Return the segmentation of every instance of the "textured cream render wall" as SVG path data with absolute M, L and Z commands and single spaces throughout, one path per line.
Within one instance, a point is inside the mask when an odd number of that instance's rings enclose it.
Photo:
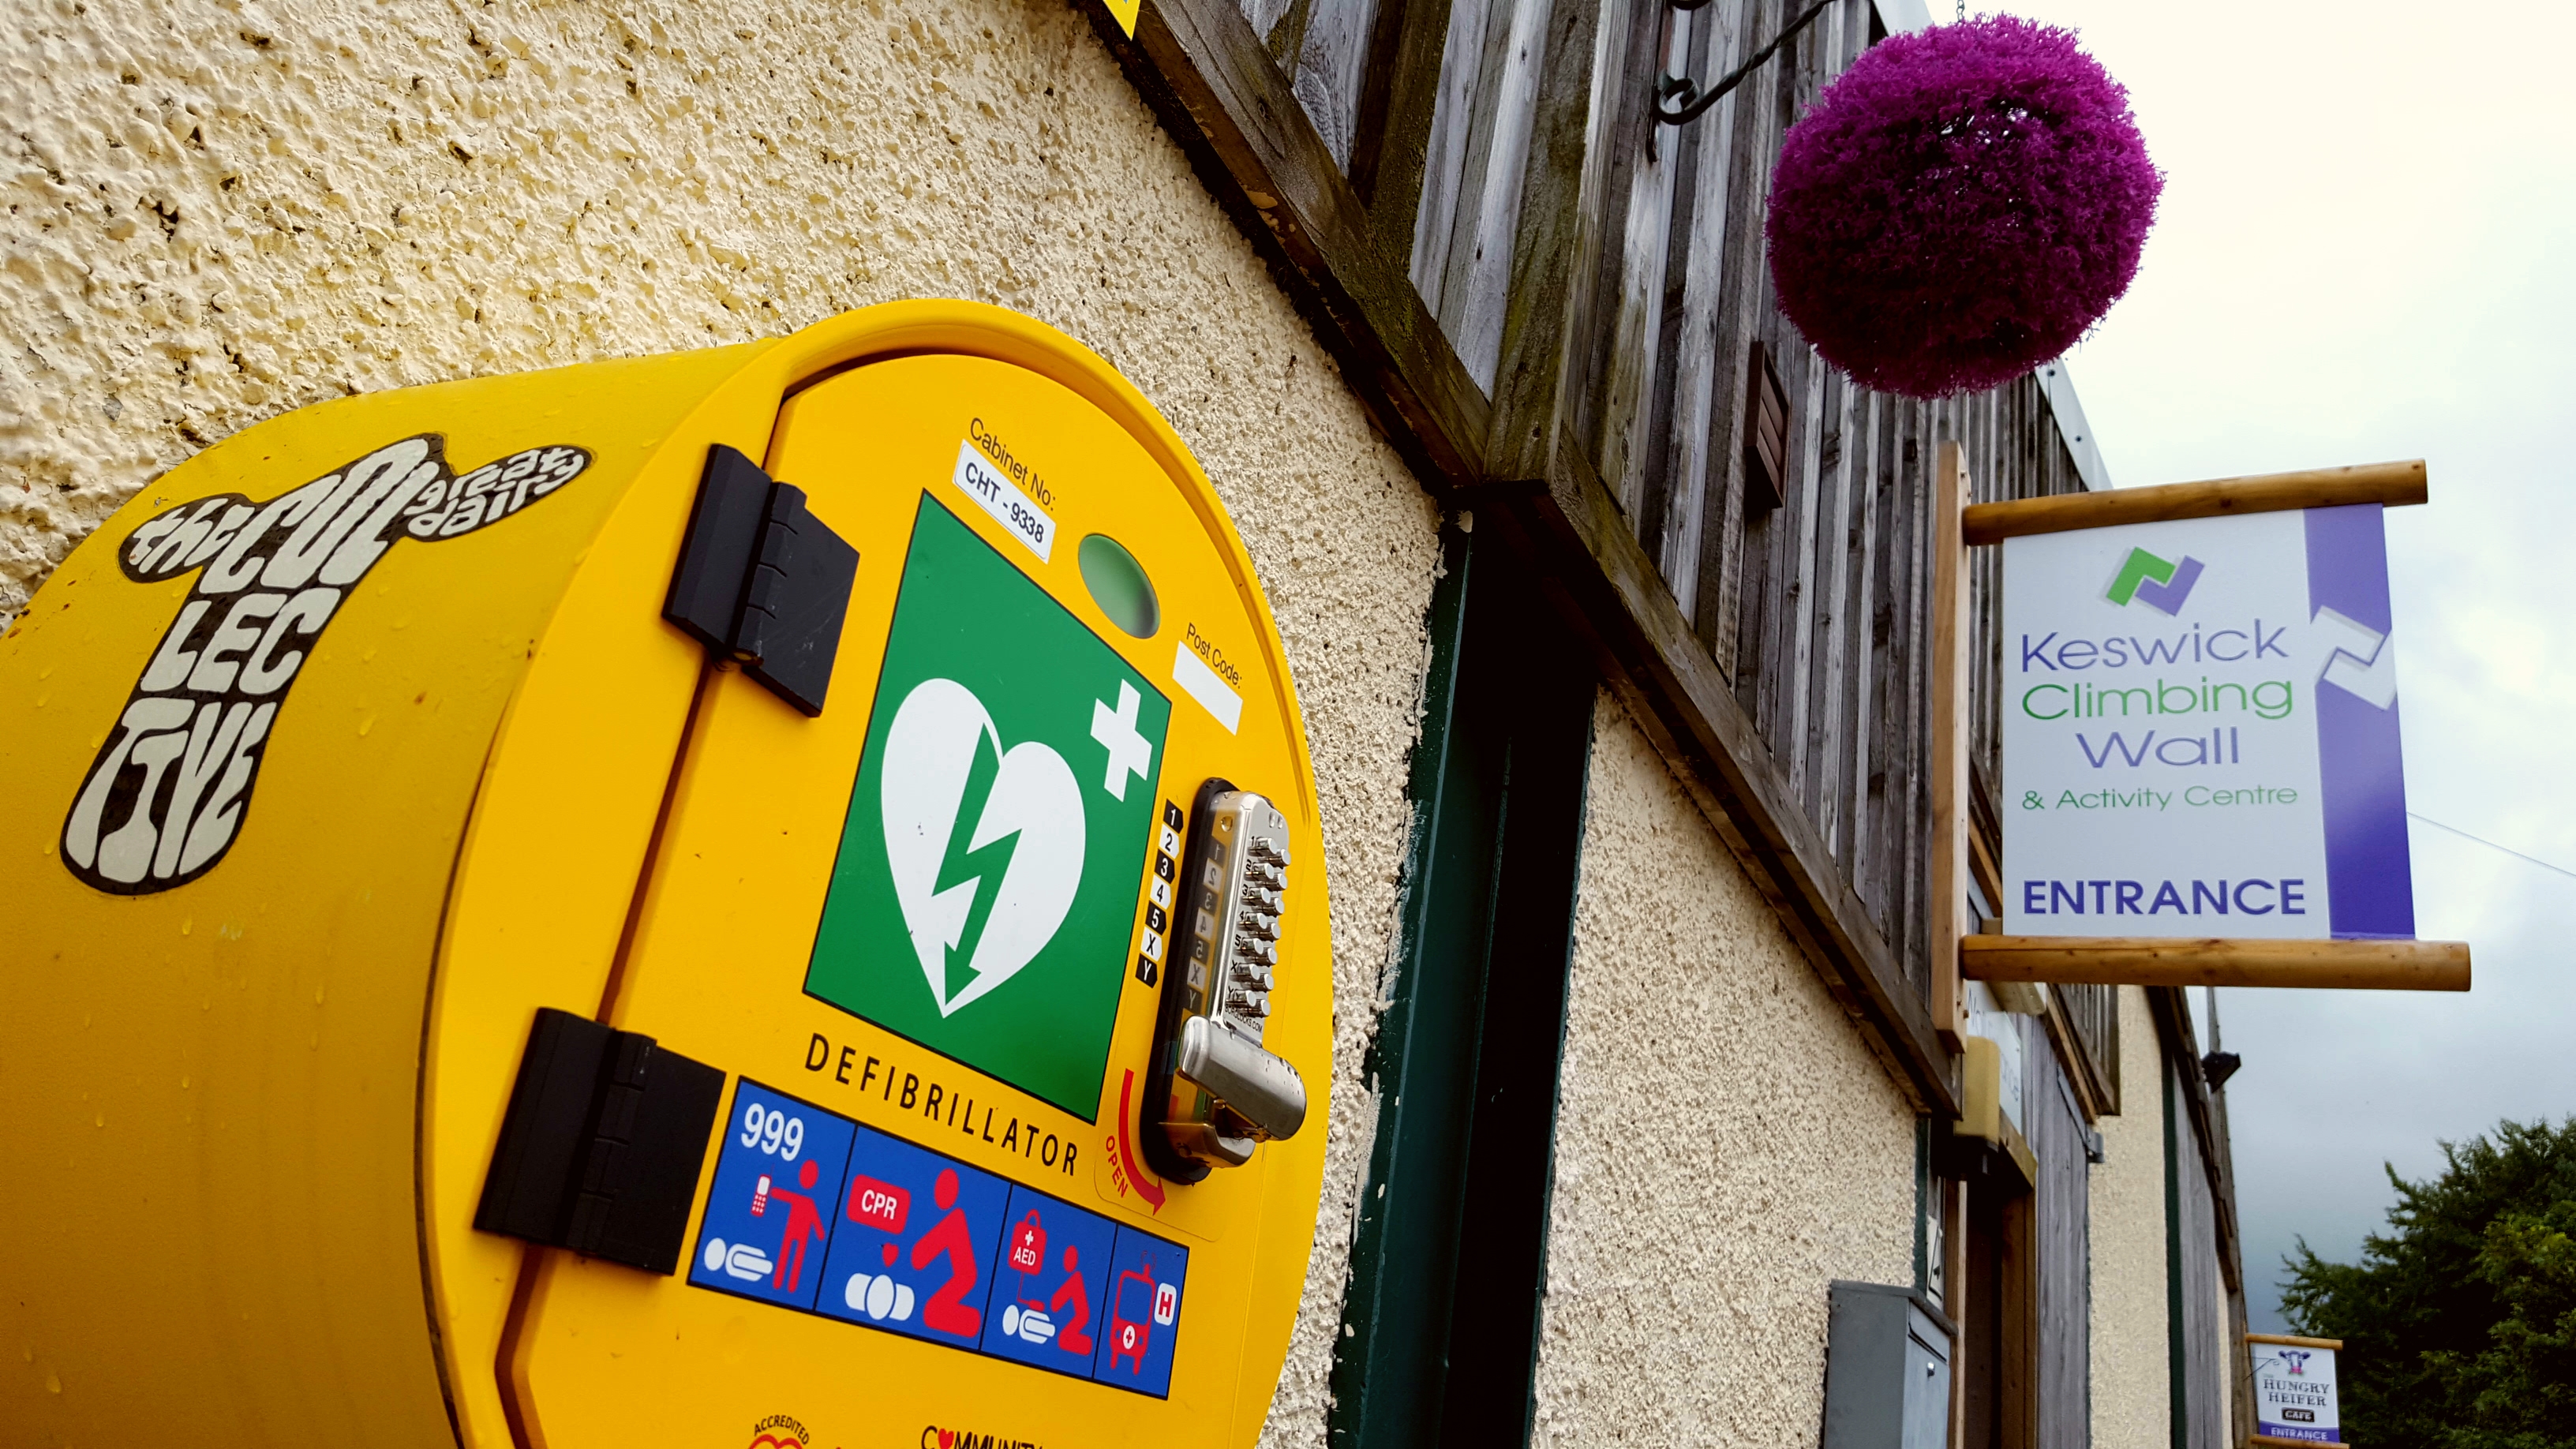
M 1349 1222 L 1376 1108 L 1359 1087 L 1410 817 L 1404 789 L 1426 647 L 1421 626 L 1438 560 L 1435 511 L 1078 13 L 1048 0 L 730 0 L 602 5 L 504 0 L 20 0 L 0 23 L 0 499 L 0 623 L 12 616 L 65 552 L 136 488 L 213 440 L 298 405 L 350 392 L 751 340 L 882 299 L 956 295 L 1010 306 L 1061 327 L 1125 370 L 1172 421 L 1214 477 L 1270 590 L 1314 741 L 1335 907 L 1339 1018 L 1326 1191 L 1298 1334 L 1271 1420 L 1273 1442 L 1320 1444 Z
M 2101 1118 L 2096 1125 L 2104 1138 L 2104 1159 L 2090 1174 L 2091 1308 L 2094 1449 L 2164 1449 L 2171 1442 L 2165 1155 L 2161 1056 L 2155 1023 L 2142 987 L 2119 987 L 2121 1114 Z
M 1835 1278 L 1911 1283 L 1915 1127 L 1911 1109 L 1695 805 L 1621 706 L 1605 692 L 1596 713 L 1559 1122 L 1535 1440 L 1541 1444 L 1814 1445 L 1821 1423 L 1828 1283 Z

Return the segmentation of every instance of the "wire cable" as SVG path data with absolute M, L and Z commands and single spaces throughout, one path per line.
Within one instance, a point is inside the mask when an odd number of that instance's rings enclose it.
M 2410 818 L 2569 878 L 2576 879 L 2576 872 L 2438 821 L 2411 810 L 2406 813 Z

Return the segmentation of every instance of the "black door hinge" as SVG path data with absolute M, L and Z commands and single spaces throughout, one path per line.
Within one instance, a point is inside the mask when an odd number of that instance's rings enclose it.
M 822 712 L 858 560 L 857 551 L 808 510 L 803 490 L 774 480 L 742 453 L 719 443 L 711 451 L 662 615 L 714 651 L 742 662 L 745 672 L 810 717 Z
M 478 1230 L 508 1235 L 667 1275 L 675 1272 L 726 1074 L 657 1045 L 652 1037 L 618 1030 L 560 1010 L 540 1008 L 520 1066 L 474 1224 Z

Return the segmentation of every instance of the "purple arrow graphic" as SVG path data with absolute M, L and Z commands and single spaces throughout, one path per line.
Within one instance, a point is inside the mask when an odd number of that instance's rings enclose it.
M 2203 569 L 2201 561 L 2186 555 L 2176 567 L 2173 577 L 2167 582 L 2140 581 L 2133 598 L 2170 615 L 2176 615 L 2187 599 Z

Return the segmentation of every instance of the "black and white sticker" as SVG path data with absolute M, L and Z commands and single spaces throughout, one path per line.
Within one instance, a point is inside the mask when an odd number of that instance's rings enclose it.
M 193 880 L 218 864 L 242 829 L 277 710 L 328 622 L 377 561 L 405 538 L 437 543 L 498 523 L 577 477 L 591 461 L 585 449 L 557 445 L 525 449 L 458 477 L 446 463 L 442 434 L 420 434 L 391 443 L 263 504 L 229 493 L 178 505 L 141 524 L 120 546 L 120 562 L 128 578 L 145 583 L 203 570 L 150 659 L 69 809 L 60 843 L 65 866 L 91 887 L 122 894 L 155 893 Z

